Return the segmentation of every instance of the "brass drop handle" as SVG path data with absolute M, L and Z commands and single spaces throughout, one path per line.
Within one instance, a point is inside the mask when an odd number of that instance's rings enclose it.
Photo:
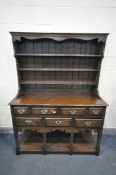
M 18 109 L 18 113 L 23 114 L 25 111 L 25 109 Z
M 55 121 L 55 124 L 60 125 L 62 123 L 59 119 L 58 121 Z
M 29 123 L 28 124 L 32 123 L 32 120 L 25 120 L 25 123 Z
M 99 111 L 97 110 L 93 110 L 93 114 L 96 115 L 100 114 L 99 113 Z
M 44 110 L 41 110 L 42 115 L 43 114 L 47 114 L 48 110 L 46 109 L 42 109 Z
M 75 110 L 70 110 L 70 114 L 74 115 L 74 113 L 75 115 L 77 111 Z
M 92 122 L 90 121 L 86 121 L 85 124 L 87 126 L 91 126 Z

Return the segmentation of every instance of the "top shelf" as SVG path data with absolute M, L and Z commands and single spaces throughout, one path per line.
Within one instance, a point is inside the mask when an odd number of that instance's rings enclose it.
M 49 57 L 56 56 L 60 57 L 58 56 L 62 57 L 65 56 L 72 57 L 70 56 L 75 57 L 103 57 L 103 55 L 99 55 L 85 54 L 67 54 L 69 53 L 65 54 L 38 54 L 32 53 L 34 54 L 28 54 L 25 53 L 21 54 L 15 54 L 15 56 L 23 56 L 28 57 L 35 56 L 39 57 L 40 56 L 48 56 L 46 57 L 50 56 Z

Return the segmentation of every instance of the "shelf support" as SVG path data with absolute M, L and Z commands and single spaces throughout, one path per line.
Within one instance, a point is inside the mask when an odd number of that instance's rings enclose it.
M 43 133 L 43 154 L 46 154 L 46 133 Z
M 74 134 L 72 132 L 70 135 L 70 153 L 72 156 L 73 148 L 73 138 Z

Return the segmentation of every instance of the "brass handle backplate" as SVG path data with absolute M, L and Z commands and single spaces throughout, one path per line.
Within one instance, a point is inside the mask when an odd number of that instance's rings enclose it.
M 62 122 L 60 120 L 58 120 L 54 122 L 56 123 L 54 124 L 60 125 Z
M 42 109 L 44 110 L 41 110 L 42 115 L 43 114 L 47 114 L 48 110 L 46 109 Z
M 27 110 L 23 109 L 20 109 L 19 108 L 18 113 L 22 114 Z
M 97 115 L 101 112 L 98 110 L 93 110 L 93 114 L 96 115 Z
M 86 121 L 85 124 L 87 126 L 91 126 L 92 122 L 90 121 Z
M 32 123 L 32 120 L 25 120 L 25 123 L 29 123 L 28 124 Z
M 70 110 L 70 114 L 74 115 L 74 113 L 75 115 L 77 111 L 75 110 Z

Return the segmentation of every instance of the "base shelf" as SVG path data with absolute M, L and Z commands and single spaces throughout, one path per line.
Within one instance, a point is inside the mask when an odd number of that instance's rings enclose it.
M 51 143 L 50 143 L 46 145 L 46 152 L 63 152 L 61 153 L 65 152 L 69 152 L 69 153 L 71 152 L 70 148 L 70 144 L 60 143 L 55 144 Z M 44 151 L 43 146 L 43 144 L 41 143 L 33 143 L 35 144 L 30 143 L 28 144 L 20 144 L 19 147 L 19 151 L 22 152 L 42 152 Z M 85 144 L 73 144 L 72 152 L 83 153 L 96 153 L 96 149 L 95 145 Z
M 78 133 L 74 134 L 74 137 L 72 145 L 70 142 L 70 133 L 66 133 L 58 130 L 53 132 L 47 133 L 46 134 L 46 142 L 43 141 L 43 134 L 41 133 L 36 133 L 35 131 L 27 130 L 22 134 L 19 144 L 19 152 L 25 152 L 23 153 L 30 152 L 36 152 L 40 153 L 44 152 L 49 153 L 71 153 L 71 152 L 78 153 L 96 153 L 97 134 L 94 134 L 85 130 L 81 131 Z

